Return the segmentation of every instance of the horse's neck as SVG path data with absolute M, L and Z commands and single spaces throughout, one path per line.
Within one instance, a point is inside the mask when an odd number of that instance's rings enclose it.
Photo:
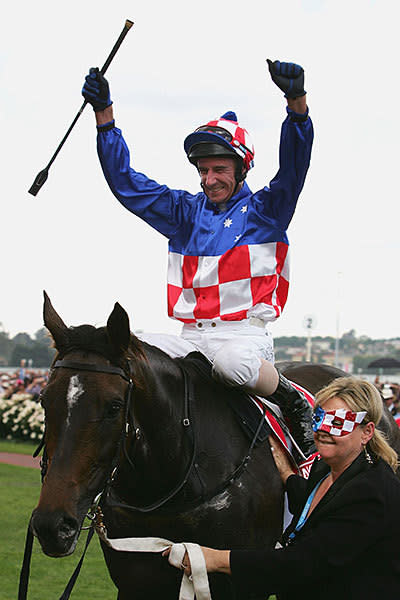
M 140 389 L 135 392 L 132 409 L 136 423 L 142 437 L 142 449 L 146 444 L 151 451 L 145 456 L 150 455 L 162 463 L 165 458 L 165 450 L 169 456 L 174 454 L 178 456 L 181 449 L 183 408 L 185 401 L 185 384 L 182 370 L 176 361 L 157 348 L 143 344 L 146 360 L 142 362 L 142 380 L 140 384 Z M 172 439 L 174 447 L 171 449 Z
M 149 439 L 155 437 L 161 441 L 164 433 L 169 436 L 171 427 L 175 423 L 178 429 L 181 421 L 182 409 L 184 402 L 185 384 L 182 370 L 176 361 L 158 349 L 144 344 L 146 360 L 142 364 L 142 375 L 141 390 L 137 392 L 134 404 L 134 412 L 145 434 Z
M 134 504 L 145 505 L 171 489 L 171 482 L 176 482 L 181 475 L 182 466 L 189 460 L 191 449 L 191 441 L 187 436 L 182 423 L 184 400 L 184 382 L 182 372 L 177 363 L 169 357 L 165 357 L 156 348 L 145 348 L 146 361 L 141 362 L 140 380 L 133 394 L 131 410 L 133 415 L 133 426 L 131 442 L 128 450 L 133 469 L 127 460 L 123 463 L 117 487 L 122 497 Z

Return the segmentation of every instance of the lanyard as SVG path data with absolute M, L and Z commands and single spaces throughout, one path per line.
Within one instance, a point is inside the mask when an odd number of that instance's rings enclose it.
M 302 512 L 300 516 L 294 531 L 289 535 L 289 539 L 293 539 L 298 531 L 303 527 L 307 519 L 308 512 L 310 508 L 313 499 L 318 489 L 322 483 L 328 476 L 331 473 L 329 472 L 319 481 L 310 494 L 306 502 Z

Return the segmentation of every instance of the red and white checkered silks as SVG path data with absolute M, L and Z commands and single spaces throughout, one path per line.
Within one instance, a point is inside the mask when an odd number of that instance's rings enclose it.
M 289 268 L 288 245 L 281 242 L 237 246 L 218 256 L 186 256 L 173 252 L 169 252 L 168 283 L 168 312 L 169 316 L 187 323 L 202 319 L 220 319 L 226 321 L 238 321 L 255 315 L 265 321 L 271 321 L 280 316 L 287 300 L 289 280 Z
M 326 411 L 321 424 L 318 427 L 317 431 L 322 431 L 334 436 L 342 436 L 347 435 L 353 431 L 363 420 L 367 413 L 366 411 L 354 412 L 343 408 L 335 410 Z
M 220 119 L 213 120 L 207 123 L 207 126 L 214 127 L 219 127 L 228 131 L 232 136 L 232 140 L 230 143 L 234 150 L 244 161 L 246 169 L 248 170 L 253 167 L 254 161 L 254 146 L 248 131 L 242 127 L 235 121 L 220 118 Z

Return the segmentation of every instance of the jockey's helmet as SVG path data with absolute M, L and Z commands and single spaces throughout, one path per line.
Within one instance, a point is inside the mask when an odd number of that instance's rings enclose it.
M 199 158 L 218 156 L 237 158 L 238 167 L 236 170 L 236 178 L 237 182 L 243 181 L 246 177 L 247 173 L 254 165 L 254 147 L 247 130 L 242 127 L 238 124 L 236 114 L 229 110 L 218 119 L 213 120 L 198 128 L 192 133 L 187 136 L 184 142 L 184 148 L 188 158 L 191 163 L 197 166 L 197 162 Z

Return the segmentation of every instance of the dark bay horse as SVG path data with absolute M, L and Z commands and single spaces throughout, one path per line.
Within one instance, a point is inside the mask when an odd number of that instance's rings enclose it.
M 44 321 L 54 340 L 57 352 L 42 399 L 45 412 L 45 463 L 43 484 L 38 505 L 32 514 L 31 527 L 47 556 L 60 557 L 73 553 L 84 519 L 96 496 L 106 488 L 101 503 L 109 538 L 156 536 L 174 541 L 190 541 L 218 548 L 273 547 L 281 532 L 283 509 L 283 487 L 273 460 L 267 438 L 249 450 L 249 441 L 228 402 L 238 392 L 224 387 L 203 375 L 191 361 L 171 358 L 156 347 L 141 342 L 130 332 L 129 319 L 123 308 L 117 303 L 108 319 L 106 327 L 96 328 L 89 325 L 67 328 L 45 293 Z M 177 599 L 182 575 L 158 554 L 115 552 L 102 543 L 102 548 L 110 574 L 118 590 L 118 600 Z M 311 367 L 297 369 L 295 365 L 283 365 L 285 375 L 314 392 L 344 372 L 328 367 Z M 215 600 L 235 598 L 228 576 L 213 573 L 210 577 L 211 594 Z

